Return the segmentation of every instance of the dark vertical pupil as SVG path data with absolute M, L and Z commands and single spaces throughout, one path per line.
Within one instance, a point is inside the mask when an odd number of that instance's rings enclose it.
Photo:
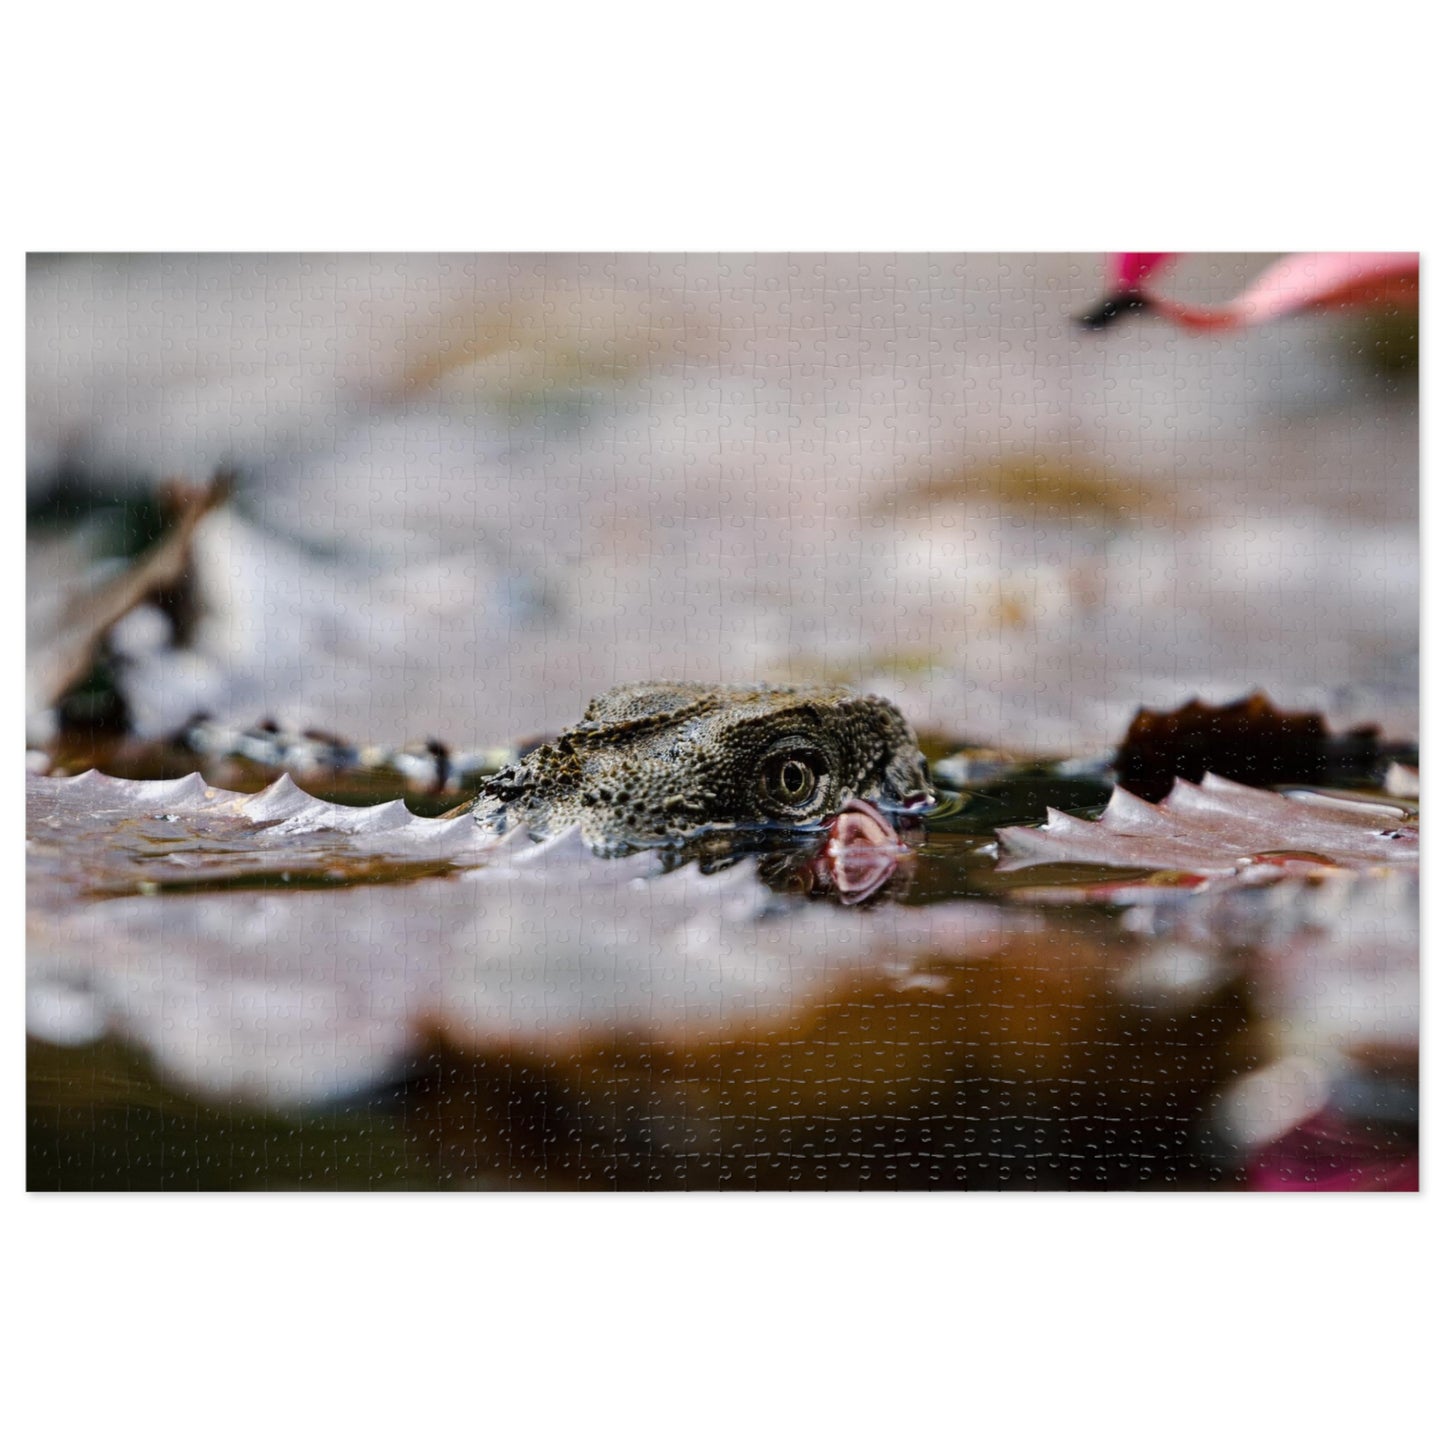
M 805 797 L 812 787 L 813 781 L 812 771 L 806 764 L 796 759 L 789 759 L 783 764 L 779 778 L 781 794 L 789 801 L 796 801 Z

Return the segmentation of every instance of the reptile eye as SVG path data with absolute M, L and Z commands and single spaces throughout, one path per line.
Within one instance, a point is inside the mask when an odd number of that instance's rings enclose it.
M 818 753 L 789 749 L 774 754 L 763 761 L 762 788 L 767 801 L 789 813 L 797 813 L 810 807 L 819 797 L 826 770 L 826 762 Z

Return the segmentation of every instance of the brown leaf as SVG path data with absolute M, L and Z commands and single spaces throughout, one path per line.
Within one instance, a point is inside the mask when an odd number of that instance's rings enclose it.
M 1329 759 L 1331 736 L 1322 715 L 1280 711 L 1260 692 L 1231 704 L 1216 708 L 1195 699 L 1171 713 L 1138 710 L 1114 761 L 1119 783 L 1135 795 L 1154 802 L 1165 796 L 1176 777 L 1197 783 L 1207 772 L 1253 785 L 1322 782 Z M 1350 735 L 1349 741 L 1364 749 L 1374 741 L 1374 731 L 1366 729 Z

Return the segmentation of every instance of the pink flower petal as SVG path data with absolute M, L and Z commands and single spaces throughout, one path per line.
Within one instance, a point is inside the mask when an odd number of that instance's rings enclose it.
M 1253 325 L 1311 308 L 1370 306 L 1418 299 L 1419 253 L 1295 253 L 1269 266 L 1248 289 L 1223 307 L 1190 307 L 1148 293 L 1150 308 L 1190 330 L 1219 330 Z
M 1109 260 L 1109 278 L 1112 289 L 1119 292 L 1129 292 L 1137 290 L 1151 273 L 1167 264 L 1175 253 L 1111 253 Z
M 1293 253 L 1270 265 L 1245 291 L 1224 306 L 1193 306 L 1169 300 L 1146 288 L 1143 283 L 1176 253 L 1114 253 L 1107 264 L 1111 295 L 1099 308 L 1082 318 L 1086 325 L 1100 326 L 1128 310 L 1154 310 L 1185 329 L 1195 331 L 1229 330 L 1258 324 L 1309 309 L 1328 307 L 1355 307 L 1414 302 L 1418 298 L 1419 254 L 1415 252 Z

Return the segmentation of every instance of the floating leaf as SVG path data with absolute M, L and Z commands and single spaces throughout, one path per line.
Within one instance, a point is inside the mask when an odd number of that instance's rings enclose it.
M 54 909 L 77 899 L 281 881 L 298 886 L 400 880 L 475 860 L 497 845 L 482 836 L 470 818 L 434 820 L 415 817 L 400 800 L 362 809 L 320 802 L 283 778 L 257 794 L 243 794 L 210 787 L 197 773 L 175 781 L 136 782 L 110 778 L 92 771 L 72 779 L 26 778 L 31 896 Z
M 1402 808 L 1299 793 L 1286 797 L 1207 774 L 1200 786 L 1178 780 L 1164 802 L 1156 806 L 1118 787 L 1101 817 L 1094 823 L 1052 810 L 1044 826 L 1000 828 L 1001 870 L 1009 871 L 1047 863 L 1091 863 L 1151 874 L 1141 889 L 1190 889 L 1267 882 L 1296 874 L 1317 874 L 1336 869 L 1418 868 L 1418 831 Z M 1105 885 L 1093 890 L 1035 890 L 1039 897 L 1086 897 L 1119 902 L 1136 901 L 1140 885 Z

